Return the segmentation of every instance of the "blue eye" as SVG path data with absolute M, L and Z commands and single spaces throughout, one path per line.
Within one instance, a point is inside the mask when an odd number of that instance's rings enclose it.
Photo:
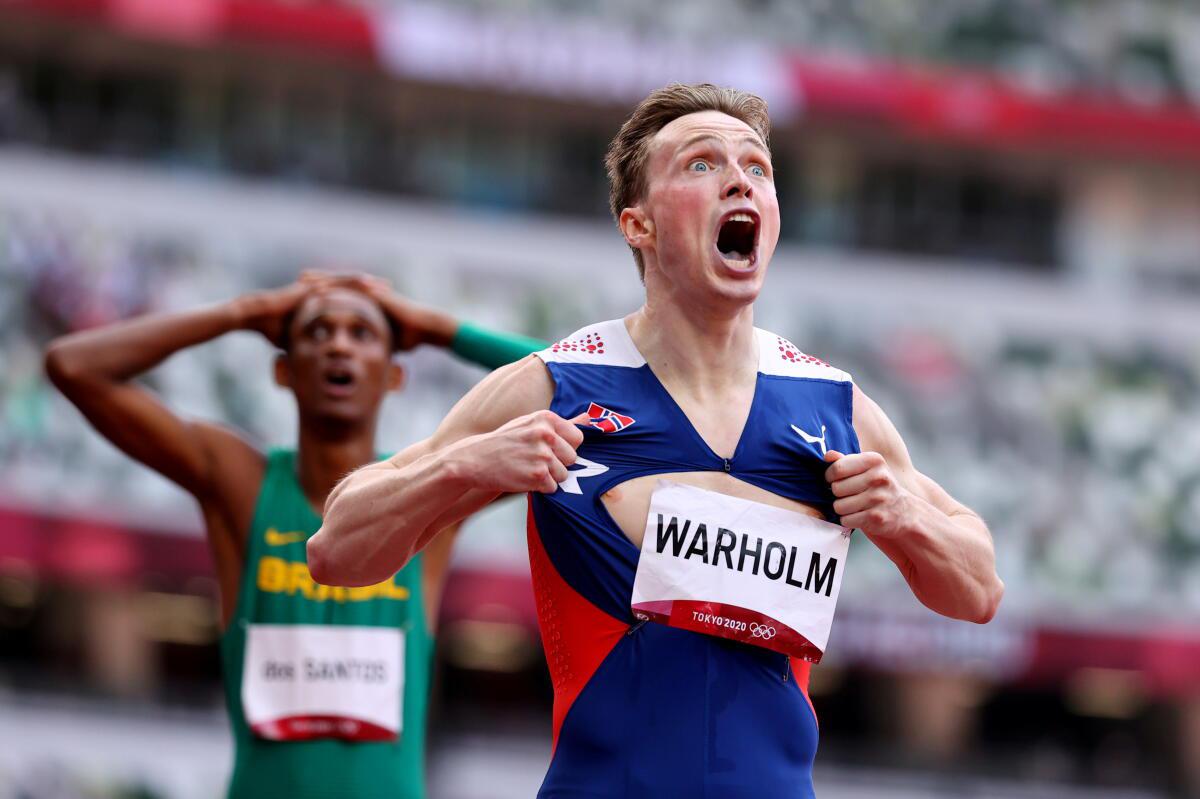
M 707 172 L 709 169 L 709 165 L 705 162 L 701 160 L 693 161 L 689 166 L 689 170 L 697 172 Z
M 765 171 L 762 166 L 756 164 L 751 166 L 749 170 L 750 174 L 756 177 L 765 177 L 766 175 Z

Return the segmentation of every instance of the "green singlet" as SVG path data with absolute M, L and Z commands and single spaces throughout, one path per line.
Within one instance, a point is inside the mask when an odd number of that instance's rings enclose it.
M 427 625 L 422 589 L 422 559 L 418 554 L 393 580 L 363 588 L 332 588 L 314 584 L 306 567 L 305 542 L 321 525 L 296 479 L 294 450 L 271 451 L 251 528 L 236 611 L 221 640 L 225 693 L 235 740 L 235 763 L 228 793 L 230 799 L 351 799 L 365 798 L 420 799 L 424 796 L 424 744 L 433 639 Z M 370 724 L 354 720 L 371 717 Z

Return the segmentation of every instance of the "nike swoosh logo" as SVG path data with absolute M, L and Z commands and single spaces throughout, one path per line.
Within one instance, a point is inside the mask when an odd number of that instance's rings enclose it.
M 280 532 L 272 527 L 267 530 L 265 534 L 266 543 L 271 546 L 281 546 L 297 542 L 306 540 L 307 534 L 298 531 L 286 532 Z

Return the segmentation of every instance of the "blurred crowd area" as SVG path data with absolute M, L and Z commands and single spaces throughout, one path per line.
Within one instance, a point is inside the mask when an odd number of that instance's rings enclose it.
M 93 67 L 86 51 L 62 51 L 54 39 L 35 47 L 33 38 L 14 48 L 7 65 L 0 51 L 0 140 L 90 156 L 152 162 L 174 171 L 266 178 L 298 186 L 329 186 L 507 212 L 536 212 L 590 219 L 607 218 L 607 183 L 599 164 L 620 116 L 607 111 L 586 113 L 517 98 L 441 92 L 428 87 L 381 85 L 378 80 L 340 71 L 318 74 L 315 66 L 230 70 L 212 62 L 183 67 L 173 62 L 154 69 L 108 53 Z M 1064 188 L 1042 175 L 1008 173 L 1003 166 L 959 158 L 910 161 L 883 150 L 864 159 L 840 142 L 783 132 L 775 138 L 775 160 L 786 221 L 783 239 L 817 245 L 995 260 L 1043 271 L 1059 262 L 1055 239 L 1059 218 L 1064 212 Z M 119 41 L 99 43 L 101 49 L 126 47 Z
M 364 270 L 390 279 L 399 292 L 485 326 L 556 340 L 586 323 L 629 313 L 642 297 L 631 258 L 608 218 L 602 153 L 633 102 L 668 80 L 709 80 L 759 91 L 770 100 L 783 236 L 755 322 L 843 369 L 892 416 L 920 468 L 989 520 L 1007 593 L 998 619 L 983 627 L 937 619 L 918 605 L 893 565 L 856 536 L 828 653 L 810 687 L 822 725 L 822 797 L 1140 797 L 1200 793 L 1200 313 L 1200 9 L 1178 2 L 824 2 L 654 3 L 199 0 L 13 0 L 0 4 L 0 740 L 0 799 L 215 796 L 224 777 L 229 745 L 220 713 L 215 588 L 195 506 L 180 490 L 116 452 L 46 382 L 41 350 L 52 337 L 144 313 L 188 308 L 292 281 L 301 269 Z M 528 797 L 546 763 L 550 705 L 527 574 L 523 503 L 510 500 L 481 513 L 462 535 L 442 612 L 431 744 L 432 795 L 441 799 Z M 265 447 L 294 443 L 295 408 L 270 377 L 272 347 L 253 333 L 235 333 L 170 359 L 143 379 L 184 415 L 226 421 Z M 401 356 L 411 379 L 384 407 L 378 442 L 388 452 L 424 437 L 483 372 L 426 347 Z
M 593 220 L 607 217 L 605 176 L 596 166 L 625 109 L 646 91 L 673 78 L 734 83 L 762 92 L 771 102 L 784 241 L 806 246 L 929 256 L 963 269 L 993 264 L 1036 271 L 1073 271 L 1153 281 L 1169 290 L 1198 288 L 1193 254 L 1200 248 L 1200 198 L 1194 145 L 1200 126 L 1187 112 L 1185 90 L 1132 99 L 1117 92 L 1072 93 L 1071 85 L 1032 87 L 950 61 L 924 75 L 939 48 L 914 46 L 900 61 L 866 48 L 851 65 L 828 54 L 854 55 L 856 48 L 832 32 L 840 28 L 897 43 L 952 31 L 1019 64 L 1032 63 L 1016 32 L 1070 50 L 1075 40 L 1100 39 L 1082 72 L 1122 71 L 1124 42 L 1162 37 L 1165 61 L 1181 65 L 1164 84 L 1195 87 L 1195 8 L 1183 3 L 888 3 L 774 4 L 739 10 L 684 4 L 596 6 L 587 25 L 556 16 L 541 18 L 542 3 L 483 8 L 396 3 L 339 17 L 328 3 L 273 4 L 248 24 L 226 19 L 230 34 L 190 32 L 196 20 L 113 12 L 108 29 L 66 15 L 7 13 L 0 34 L 0 141 L 92 157 L 153 163 L 173 172 L 213 173 L 422 199 L 505 212 L 537 212 Z M 711 28 L 716 19 L 756 29 L 721 59 L 719 45 L 688 27 Z M 802 34 L 788 34 L 790 17 L 812 17 L 813 48 Z M 304 26 L 305 46 L 287 47 L 288 31 Z M 19 5 L 57 7 L 52 0 L 20 0 Z M 913 35 L 884 34 L 893 24 Z M 288 21 L 270 29 L 271 13 Z M 196 0 L 215 9 L 227 0 Z
M 828 54 L 840 58 L 871 57 L 918 63 L 955 65 L 999 74 L 1040 91 L 1068 91 L 1121 96 L 1137 102 L 1200 101 L 1200 12 L 1192 3 L 1165 0 L 974 0 L 952 3 L 924 0 L 818 0 L 800 3 L 777 0 L 739 0 L 733 3 L 714 0 L 667 0 L 652 5 L 631 0 L 598 4 L 569 0 L 506 0 L 498 3 L 479 0 L 456 0 L 445 4 L 463 11 L 521 18 L 555 18 L 574 24 L 630 28 L 648 33 L 707 41 L 716 39 L 714 30 L 744 40 L 769 42 L 817 55 Z M 352 6 L 383 14 L 417 5 L 408 0 L 289 0 L 291 6 Z
M 458 0 L 454 4 L 471 10 L 525 15 L 551 14 L 706 40 L 717 29 L 741 37 L 770 41 L 815 54 L 831 54 L 841 58 L 861 56 L 971 67 L 1003 75 L 1040 90 L 1116 94 L 1141 102 L 1200 101 L 1200 11 L 1193 4 L 1158 0 L 1037 0 L 972 0 L 950 4 L 933 0 L 825 0 L 801 3 L 784 0 L 741 0 L 734 2 L 679 0 L 650 4 L 629 0 L 599 4 L 568 0 L 507 0 L 501 3 Z M 338 0 L 375 9 L 405 5 L 405 0 Z
M 1200 194 L 1193 146 L 1200 128 L 1183 104 L 1132 100 L 1100 91 L 1095 101 L 997 83 L 993 73 L 934 72 L 931 78 L 888 60 L 846 66 L 801 47 L 781 51 L 763 37 L 747 39 L 724 61 L 693 39 L 627 23 L 618 30 L 637 32 L 608 43 L 567 22 L 447 6 L 393 5 L 389 18 L 355 17 L 362 37 L 353 53 L 342 53 L 337 35 L 289 49 L 275 41 L 291 29 L 270 32 L 265 60 L 243 31 L 187 48 L 152 40 L 119 16 L 108 30 L 65 17 L 36 17 L 0 8 L 0 142 L 88 157 L 156 164 L 172 173 L 223 174 L 302 187 L 322 186 L 506 212 L 524 211 L 596 221 L 607 217 L 605 174 L 596 166 L 630 102 L 670 79 L 710 79 L 762 91 L 773 107 L 773 146 L 785 241 L 804 246 L 944 259 L 958 270 L 998 264 L 1017 270 L 1093 275 L 1113 286 L 1132 280 L 1171 290 L 1198 290 L 1193 254 L 1200 249 Z M 1060 43 L 1083 29 L 1131 35 L 1141 18 L 1166 19 L 1164 31 L 1186 44 L 1188 5 L 1112 4 L 1113 13 L 1099 13 L 1086 4 L 960 4 L 936 8 L 900 2 L 862 7 L 913 15 L 919 32 L 937 30 L 936 18 L 988 8 Z M 578 50 L 562 64 L 539 60 L 542 42 Z M 1080 13 L 1081 24 L 1043 23 L 1043 14 Z M 318 26 L 347 20 L 303 17 L 296 25 Z M 603 70 L 612 50 L 611 65 L 634 59 L 610 78 Z M 796 13 L 816 13 L 816 5 L 796 4 Z M 829 17 L 852 12 L 830 3 Z M 764 36 L 787 25 L 763 25 Z

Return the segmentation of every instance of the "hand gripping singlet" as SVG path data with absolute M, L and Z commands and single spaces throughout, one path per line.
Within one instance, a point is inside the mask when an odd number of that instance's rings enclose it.
M 567 419 L 587 410 L 591 423 L 570 474 L 554 494 L 530 494 L 528 543 L 542 638 L 554 688 L 554 755 L 539 795 L 543 799 L 674 797 L 721 799 L 813 796 L 811 770 L 817 743 L 817 722 L 807 695 L 808 664 L 768 650 L 712 636 L 635 620 L 629 608 L 639 552 L 611 518 L 600 497 L 610 488 L 642 475 L 717 470 L 783 497 L 812 504 L 833 521 L 832 494 L 825 479 L 824 451 L 859 452 L 852 422 L 852 385 L 849 375 L 800 352 L 787 340 L 757 328 L 758 375 L 750 413 L 732 459 L 719 458 L 706 444 L 639 354 L 621 319 L 593 325 L 539 353 L 556 384 L 551 410 Z

